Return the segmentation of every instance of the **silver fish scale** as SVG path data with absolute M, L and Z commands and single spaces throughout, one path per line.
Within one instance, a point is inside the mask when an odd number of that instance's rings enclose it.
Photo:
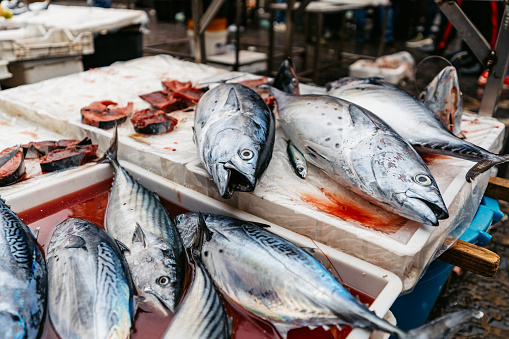
M 47 276 L 46 265 L 41 251 L 29 228 L 20 220 L 0 198 L 0 256 L 3 260 L 0 260 L 0 327 L 5 337 L 11 337 L 36 338 L 39 331 L 46 306 L 47 290 Z
M 205 269 L 199 259 L 195 259 L 195 270 L 193 281 L 188 293 L 164 337 L 166 339 L 178 338 L 195 339 L 207 338 L 208 339 L 230 338 L 230 331 L 228 327 L 228 321 L 226 312 L 221 299 Z

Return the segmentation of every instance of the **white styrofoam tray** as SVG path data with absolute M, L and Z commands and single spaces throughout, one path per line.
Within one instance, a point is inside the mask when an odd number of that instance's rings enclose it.
M 137 180 L 149 190 L 155 192 L 161 197 L 173 203 L 190 210 L 226 215 L 246 220 L 264 223 L 270 225 L 270 231 L 285 238 L 302 247 L 319 248 L 315 253 L 315 257 L 330 269 L 331 265 L 321 252 L 325 253 L 341 276 L 344 283 L 369 295 L 375 297 L 370 309 L 383 318 L 401 291 L 402 287 L 401 280 L 392 273 L 322 244 L 313 242 L 309 238 L 295 233 L 257 217 L 244 212 L 168 180 L 158 176 L 132 164 L 121 161 L 121 165 Z M 28 190 L 12 190 L 5 192 L 0 188 L 0 194 L 11 207 L 14 212 L 18 213 L 36 206 L 56 199 L 112 177 L 113 173 L 111 165 L 107 164 L 87 166 L 69 172 L 58 178 L 39 178 L 39 184 Z M 368 330 L 354 329 L 347 338 L 352 339 L 368 338 L 370 334 Z
M 474 163 L 452 158 L 432 157 L 429 167 L 437 182 L 450 214 L 449 219 L 440 222 L 440 227 L 426 226 L 394 216 L 354 195 L 336 183 L 314 166 L 310 166 L 307 180 L 300 180 L 293 172 L 287 158 L 285 137 L 278 126 L 273 158 L 254 193 L 236 192 L 231 199 L 225 200 L 220 197 L 212 180 L 199 161 L 192 136 L 193 113 L 178 112 L 174 114 L 179 121 L 174 131 L 168 134 L 133 138 L 134 128 L 128 123 L 119 127 L 119 146 L 121 158 L 225 203 L 370 262 L 397 274 L 404 282 L 404 290 L 410 289 L 418 280 L 429 262 L 441 251 L 445 239 L 454 229 L 456 238 L 470 224 L 487 185 L 490 173 L 484 173 L 470 184 L 465 181 L 465 173 Z M 99 154 L 109 146 L 112 133 L 80 123 L 80 109 L 96 100 L 112 100 L 124 105 L 129 101 L 134 101 L 134 109 L 143 109 L 150 106 L 137 96 L 162 89 L 161 80 L 171 78 L 183 81 L 207 81 L 234 78 L 238 73 L 226 73 L 211 67 L 182 61 L 166 56 L 142 58 L 94 70 L 0 92 L 0 109 L 34 120 L 40 125 L 73 138 L 89 137 L 99 145 Z M 502 147 L 504 125 L 492 118 L 465 114 L 461 126 L 469 141 L 497 153 Z M 336 216 L 328 210 L 339 211 L 349 204 L 371 218 L 384 220 L 384 228 L 369 227 L 349 219 Z M 325 93 L 322 87 L 301 86 L 301 93 Z M 242 79 L 256 76 L 244 74 Z

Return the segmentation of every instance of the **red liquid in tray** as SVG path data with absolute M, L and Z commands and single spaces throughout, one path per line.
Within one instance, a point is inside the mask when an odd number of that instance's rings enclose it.
M 17 214 L 32 230 L 40 226 L 38 241 L 45 252 L 49 244 L 53 229 L 58 223 L 70 217 L 83 218 L 103 227 L 109 192 L 111 187 L 112 178 L 64 196 L 59 199 L 42 204 Z M 234 319 L 233 326 L 233 338 L 242 339 L 275 339 L 280 338 L 276 330 L 270 323 L 259 318 L 246 311 L 227 297 L 223 297 L 228 314 Z M 171 317 L 164 317 L 155 313 L 138 312 L 136 316 L 132 338 L 162 338 L 171 321 Z M 288 334 L 288 339 L 301 339 L 305 338 L 324 339 L 332 339 L 345 338 L 352 331 L 348 326 L 344 326 L 341 331 L 334 328 L 328 331 L 324 331 L 321 327 L 314 330 L 307 328 L 292 329 Z M 189 211 L 161 198 L 162 203 L 171 216 Z M 49 317 L 47 316 L 41 339 L 53 339 L 59 338 L 50 324 Z M 357 297 L 364 303 L 371 305 L 375 298 L 349 287 L 351 293 Z M 189 272 L 186 272 L 186 287 L 190 284 Z

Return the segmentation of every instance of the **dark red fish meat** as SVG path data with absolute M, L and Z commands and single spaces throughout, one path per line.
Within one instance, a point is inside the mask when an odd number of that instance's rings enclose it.
M 264 77 L 266 76 L 254 79 L 243 80 L 238 82 L 238 83 L 251 88 L 256 87 L 260 85 L 268 83 L 269 81 L 268 77 Z
M 188 107 L 188 102 L 180 98 L 176 98 L 173 96 L 173 92 L 163 90 L 161 91 L 157 91 L 152 93 L 141 95 L 140 94 L 140 98 L 146 101 L 155 107 L 165 111 L 169 113 L 176 110 L 180 110 Z
M 164 133 L 171 132 L 176 124 L 177 124 L 178 120 L 170 116 L 165 112 L 161 110 L 149 109 L 144 109 L 146 110 L 137 111 L 131 120 L 132 123 L 136 132 L 146 134 L 160 134 Z
M 25 168 L 23 151 L 20 146 L 14 146 L 4 150 L 0 152 L 0 186 L 4 186 L 15 183 L 23 178 L 26 172 Z
M 190 88 L 192 88 L 192 83 L 190 82 L 180 82 L 176 80 L 172 80 L 168 79 L 167 80 L 163 80 L 162 83 L 166 90 L 168 90 L 173 92 L 177 92 L 183 89 Z
M 87 106 L 81 109 L 82 123 L 103 129 L 108 129 L 123 123 L 131 112 L 134 104 L 130 102 L 124 107 L 118 107 L 117 103 L 110 101 L 100 101 L 98 102 L 94 102 Z
M 62 149 L 58 149 L 49 153 L 40 159 L 40 164 L 42 172 L 51 172 L 81 165 L 82 165 L 91 160 L 96 156 L 98 145 L 77 145 Z
M 198 102 L 201 97 L 203 96 L 204 92 L 203 90 L 195 88 L 186 88 L 179 91 L 173 93 L 173 97 L 176 98 L 180 98 L 191 101 L 196 102 Z
M 92 141 L 88 137 L 82 140 L 71 139 L 67 139 L 55 141 L 47 141 L 31 142 L 27 144 L 22 145 L 24 153 L 26 159 L 37 158 L 45 155 L 54 150 L 68 148 L 66 147 L 77 145 L 83 145 L 92 144 Z

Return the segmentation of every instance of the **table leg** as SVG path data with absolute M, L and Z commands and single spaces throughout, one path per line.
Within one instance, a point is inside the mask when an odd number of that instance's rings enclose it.
M 321 34 L 323 23 L 323 13 L 317 13 L 317 28 L 315 38 L 315 44 L 313 66 L 313 81 L 314 81 L 316 85 L 318 82 L 319 70 L 320 52 Z

